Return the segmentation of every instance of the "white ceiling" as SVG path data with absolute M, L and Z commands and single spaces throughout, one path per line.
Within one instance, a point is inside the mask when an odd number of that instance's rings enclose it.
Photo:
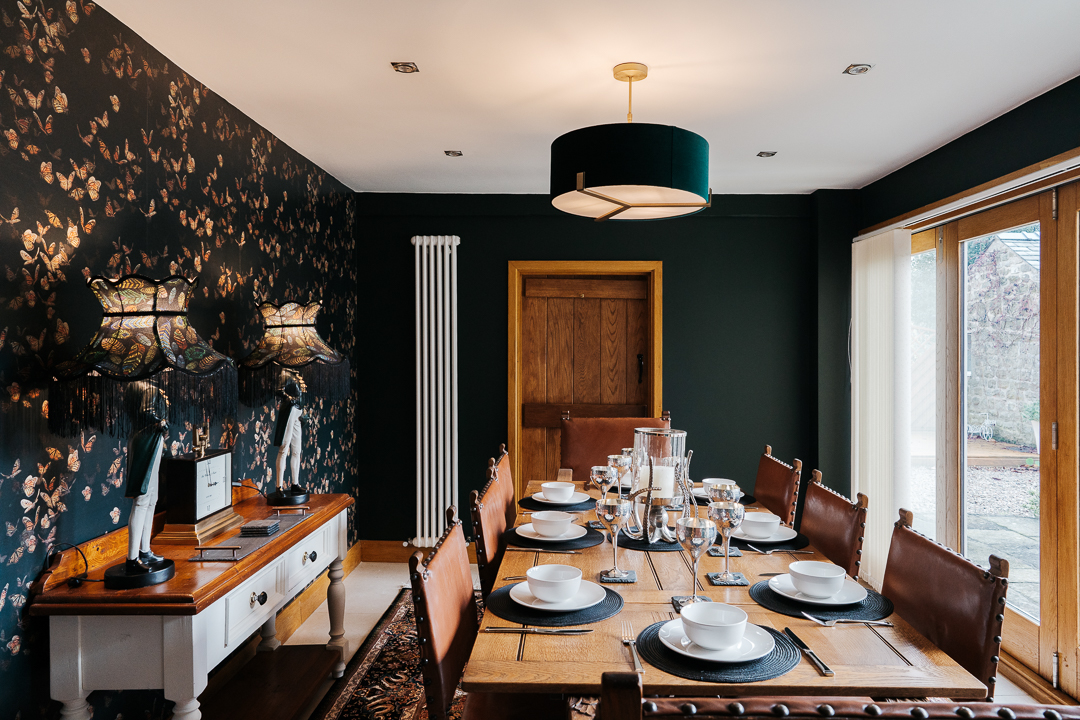
M 711 184 L 715 193 L 805 193 L 820 188 L 859 188 L 1080 73 L 1080 2 L 1069 0 L 571 0 L 104 0 L 104 7 L 191 74 L 356 191 L 401 192 L 547 193 L 550 143 L 556 136 L 581 126 L 625 121 L 627 85 L 612 79 L 611 67 L 626 60 L 647 63 L 651 75 L 635 89 L 634 121 L 677 125 L 705 136 L 711 147 Z M 390 61 L 416 61 L 421 72 L 409 76 L 391 71 Z M 857 78 L 840 73 L 850 63 L 874 63 L 871 73 Z M 755 157 L 759 150 L 779 151 L 771 160 Z M 463 150 L 462 158 L 445 157 L 443 150 Z

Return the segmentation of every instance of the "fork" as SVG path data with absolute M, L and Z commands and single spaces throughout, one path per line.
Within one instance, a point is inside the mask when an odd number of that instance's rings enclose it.
M 839 623 L 845 623 L 871 625 L 889 627 L 893 627 L 893 623 L 886 621 L 863 620 L 845 619 L 822 620 L 802 610 L 802 615 L 808 619 L 820 625 L 827 627 L 832 627 Z
M 636 639 L 630 622 L 624 620 L 622 623 L 622 636 L 621 640 L 623 644 L 629 646 L 632 652 L 633 659 L 636 672 L 645 673 L 643 666 L 641 665 L 636 647 Z
M 786 550 L 782 549 L 762 550 L 748 543 L 746 543 L 747 548 L 766 556 L 773 554 L 775 552 L 802 554 L 814 554 L 814 551 L 804 550 Z

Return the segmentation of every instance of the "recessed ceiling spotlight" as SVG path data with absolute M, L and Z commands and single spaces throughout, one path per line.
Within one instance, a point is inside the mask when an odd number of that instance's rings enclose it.
M 867 73 L 872 69 L 873 65 L 869 64 L 860 63 L 858 64 L 850 64 L 843 72 L 843 74 L 854 75 L 861 75 Z
M 403 73 L 416 73 L 420 71 L 415 62 L 391 62 L 392 67 L 396 72 Z
M 775 156 L 777 153 L 777 151 L 762 151 L 756 154 L 759 157 L 767 158 Z
M 459 150 L 444 150 L 444 154 L 449 157 L 459 157 L 463 156 L 463 152 Z

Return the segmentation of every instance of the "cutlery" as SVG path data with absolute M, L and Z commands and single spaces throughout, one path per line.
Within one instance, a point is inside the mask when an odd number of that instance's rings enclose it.
M 814 554 L 814 551 L 806 550 L 793 550 L 775 549 L 764 551 L 746 542 L 746 547 L 756 552 L 767 556 L 777 552 L 800 554 Z
M 535 552 L 562 554 L 581 554 L 580 552 L 571 550 L 559 550 L 535 549 L 525 548 L 507 547 L 505 551 L 528 552 Z
M 772 572 L 768 572 L 766 573 L 759 573 L 758 576 L 761 577 L 767 577 L 778 576 L 783 575 L 788 573 Z
M 784 632 L 819 670 L 825 676 L 830 677 L 835 675 L 834 671 L 832 670 L 822 661 L 818 657 L 790 628 L 785 627 Z
M 832 627 L 839 623 L 845 623 L 871 625 L 889 627 L 893 627 L 893 623 L 886 621 L 863 620 L 847 619 L 836 619 L 824 621 L 804 611 L 801 614 L 808 619 L 820 625 L 827 627 Z
M 568 514 L 583 514 L 587 511 L 565 511 L 558 511 L 560 512 L 564 512 Z M 525 515 L 531 515 L 535 511 L 523 511 L 522 514 Z M 539 510 L 535 512 L 540 512 Z
M 528 634 L 551 635 L 581 635 L 593 632 L 593 630 L 588 628 L 576 629 L 531 628 L 493 627 L 487 627 L 483 631 L 489 633 L 507 633 Z
M 622 621 L 622 636 L 621 640 L 623 644 L 629 646 L 632 652 L 635 672 L 644 673 L 644 669 L 640 662 L 636 646 L 636 637 L 633 631 L 630 621 Z
M 524 574 L 519 576 L 506 576 L 502 579 L 505 581 L 518 580 L 526 580 L 527 578 Z

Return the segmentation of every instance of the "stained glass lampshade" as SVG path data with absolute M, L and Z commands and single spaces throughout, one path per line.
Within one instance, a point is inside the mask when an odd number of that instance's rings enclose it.
M 259 306 L 259 311 L 264 323 L 265 331 L 254 351 L 240 361 L 242 400 L 247 404 L 252 405 L 267 401 L 279 387 L 283 372 L 294 371 L 302 377 L 310 393 L 331 402 L 345 398 L 349 391 L 349 363 L 345 357 L 327 345 L 317 332 L 315 322 L 322 305 L 316 301 L 303 306 L 295 302 L 278 305 L 268 302 Z
M 95 276 L 87 282 L 105 312 L 96 335 L 72 360 L 59 364 L 50 391 L 49 428 L 61 434 L 76 434 L 84 424 L 120 437 L 130 433 L 132 419 L 125 409 L 125 391 L 131 381 L 140 381 L 149 390 L 162 390 L 169 401 L 169 421 L 174 424 L 195 423 L 221 419 L 236 413 L 237 371 L 233 361 L 214 350 L 188 323 L 187 308 L 198 281 L 175 275 L 159 281 L 135 274 L 114 280 Z

